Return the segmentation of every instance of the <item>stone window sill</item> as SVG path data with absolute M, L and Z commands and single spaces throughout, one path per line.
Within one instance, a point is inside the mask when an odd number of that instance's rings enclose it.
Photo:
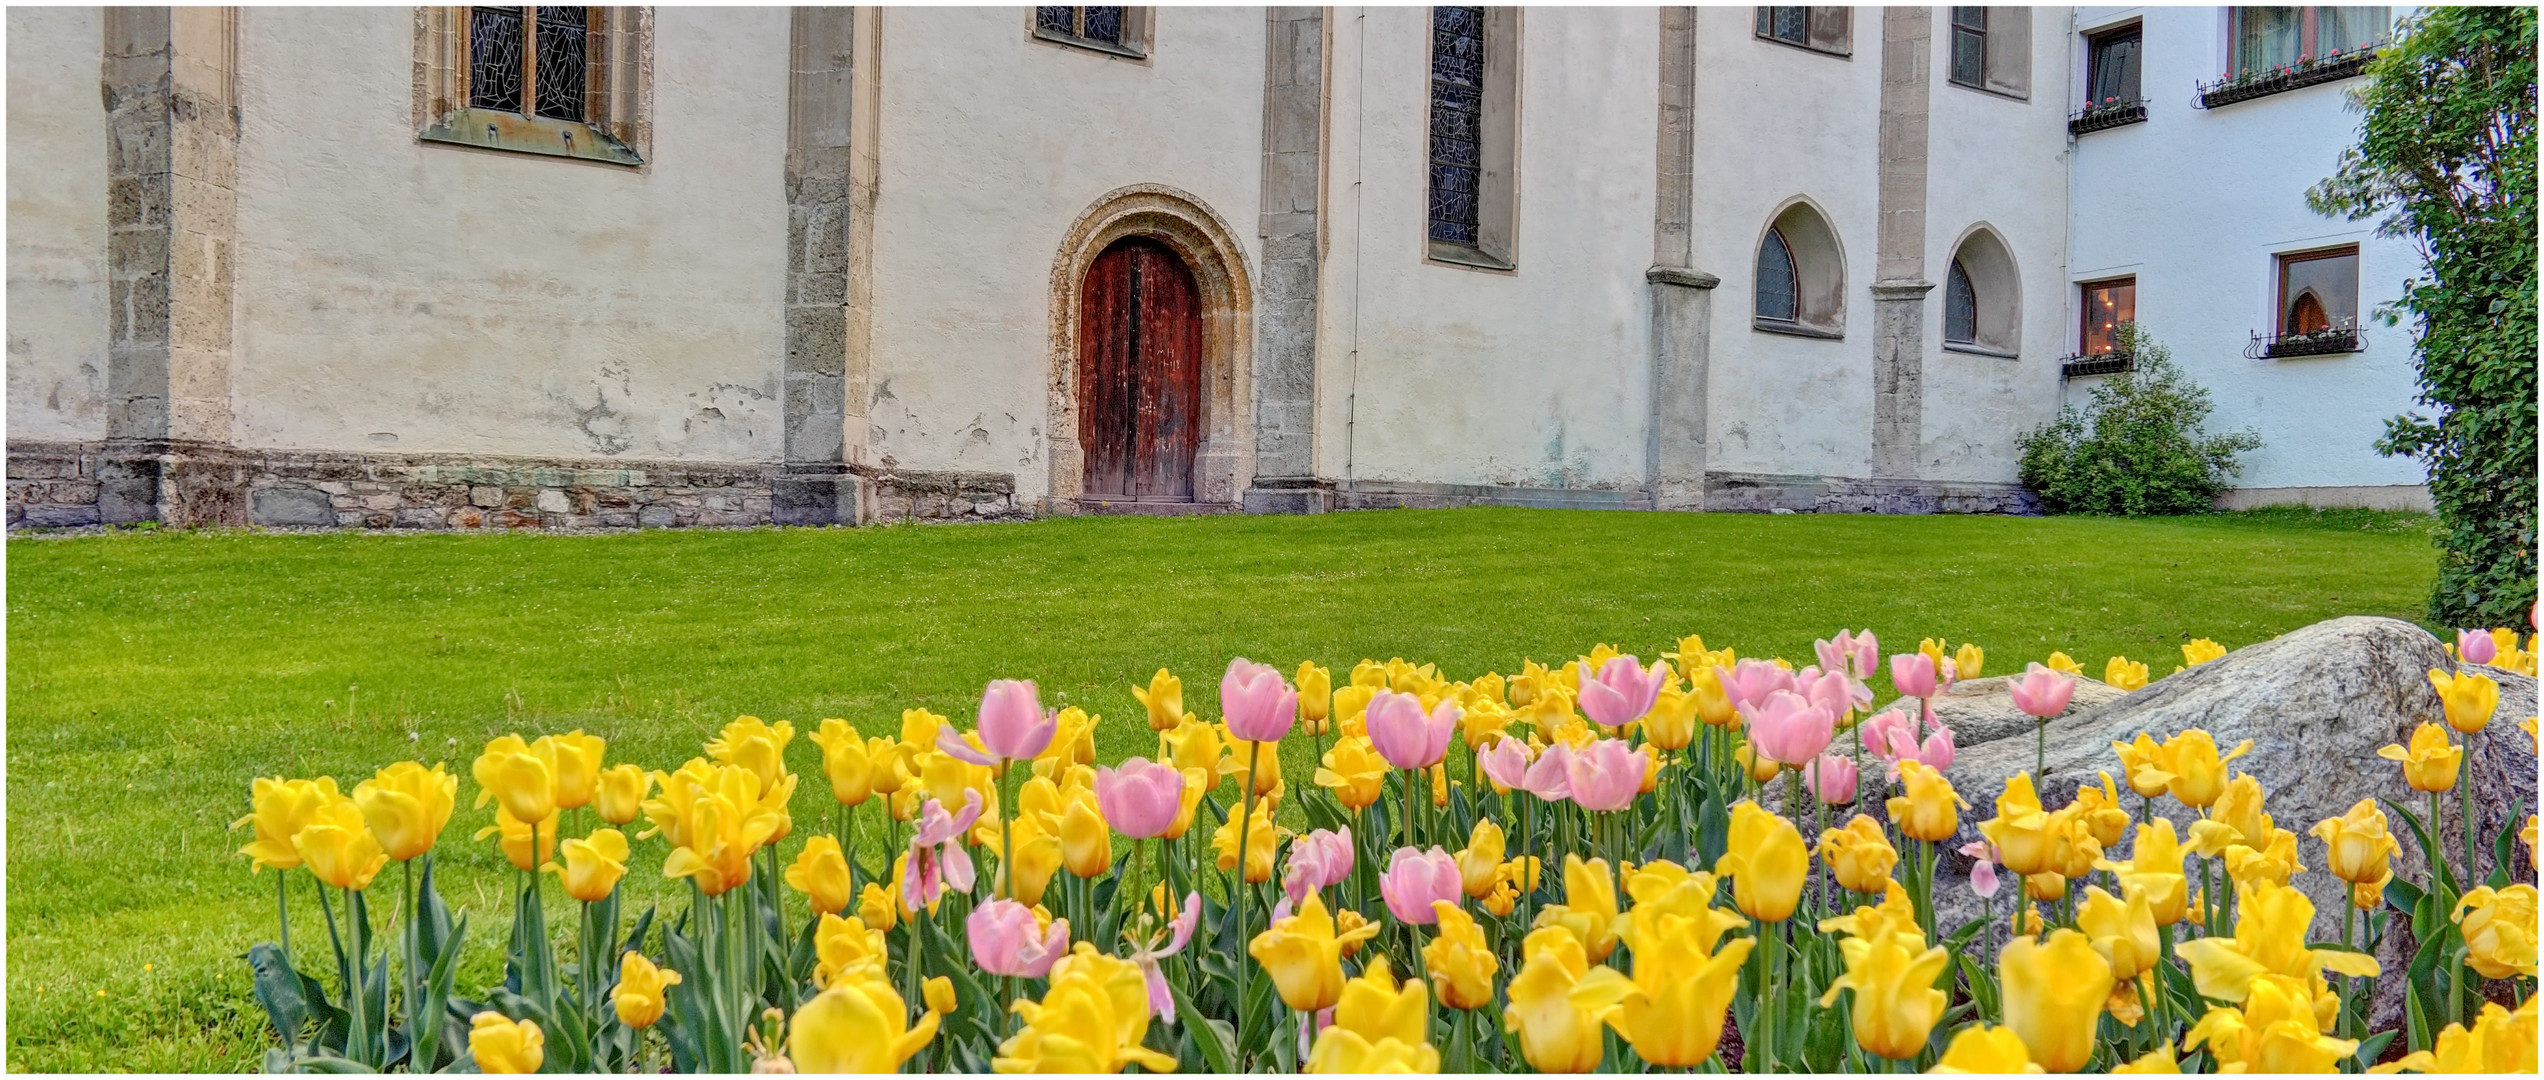
M 572 158 L 638 167 L 645 163 L 632 147 L 585 123 L 463 107 L 452 110 L 443 120 L 419 133 L 419 140 L 498 150 Z
M 1433 239 L 1428 244 L 1428 260 L 1469 269 L 1503 272 L 1515 272 L 1515 263 L 1496 257 L 1477 248 Z
M 1145 49 L 1075 36 L 1037 28 L 1033 32 L 1033 37 L 1037 40 L 1065 47 L 1085 50 L 1133 60 L 1147 60 Z
M 1825 340 L 1843 340 L 1843 331 L 1831 330 L 1800 323 L 1753 317 L 1753 329 L 1760 332 Z
M 1946 341 L 1943 346 L 1944 351 L 1969 354 L 2004 359 L 2020 359 L 2019 352 L 2000 349 L 1974 343 L 1954 342 Z

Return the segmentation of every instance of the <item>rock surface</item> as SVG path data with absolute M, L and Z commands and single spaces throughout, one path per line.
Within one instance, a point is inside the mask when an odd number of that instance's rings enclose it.
M 2014 676 L 1994 676 L 1958 682 L 1934 699 L 1936 718 L 1953 730 L 1956 747 L 1964 748 L 2020 735 L 2028 740 L 2035 736 L 2037 720 L 2014 705 L 2008 688 Z M 2071 713 L 2103 705 L 2125 696 L 2127 692 L 2091 678 L 2079 678 L 2070 705 Z M 1913 705 L 1912 701 L 1902 705 L 1903 710 Z

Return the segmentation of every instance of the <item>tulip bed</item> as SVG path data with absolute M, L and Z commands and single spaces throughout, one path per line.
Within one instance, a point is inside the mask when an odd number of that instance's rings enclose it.
M 1854 609 L 1888 626 L 1947 628 L 2035 657 L 2059 643 L 2082 655 L 2166 653 L 2194 627 L 2239 644 L 2336 613 L 2407 613 L 2427 580 L 2425 542 L 2412 521 L 2247 514 L 2177 522 L 1717 517 L 1471 511 L 1279 520 L 1049 522 L 1027 527 L 552 538 L 136 536 L 12 546 L 10 1060 L 18 1068 L 231 1068 L 254 1064 L 273 1039 L 237 953 L 271 932 L 274 878 L 214 870 L 245 837 L 221 835 L 250 774 L 362 777 L 393 755 L 465 762 L 491 734 L 585 729 L 607 734 L 609 760 L 670 768 L 737 711 L 797 717 L 789 767 L 820 785 L 815 716 L 843 715 L 884 736 L 905 704 L 972 719 L 954 684 L 1000 670 L 1042 674 L 1044 702 L 1116 714 L 1093 730 L 1098 762 L 1157 753 L 1123 678 L 1163 660 L 1188 671 L 1241 648 L 1333 657 L 1402 644 L 1472 673 L 1567 640 L 1658 640 L 1651 626 L 1692 625 L 1807 656 L 1806 626 Z M 518 897 L 496 837 L 467 842 L 494 814 L 466 789 L 434 854 L 434 888 L 472 928 L 456 960 L 455 994 L 480 1003 L 501 983 Z M 663 841 L 632 824 L 621 936 L 646 909 L 677 922 L 691 880 L 662 877 Z M 1318 740 L 1293 734 L 1275 745 L 1293 791 L 1268 815 L 1290 847 L 1313 835 Z M 316 890 L 293 871 L 294 957 L 337 996 Z M 557 875 L 545 875 L 548 935 L 563 972 L 579 963 L 582 912 Z M 417 862 L 384 869 L 365 902 L 382 956 L 404 925 L 389 897 Z M 1639 575 L 1584 575 L 1563 569 L 1584 550 L 1638 551 Z M 812 837 L 835 831 L 798 795 L 777 879 Z M 895 840 L 871 803 L 856 845 L 866 875 Z M 1562 867 L 1549 863 L 1533 902 L 1562 898 Z M 1452 820 L 1443 847 L 1467 848 L 1473 825 Z M 588 839 L 595 819 L 579 810 L 562 832 Z M 1197 892 L 1220 904 L 1221 876 L 1204 873 Z M 1508 822 L 1513 853 L 1532 849 L 1520 822 Z M 1585 856 L 1605 851 L 1595 830 L 1574 841 Z M 1001 855 L 972 846 L 986 879 Z M 90 813 L 100 796 L 118 799 L 116 815 Z M 1206 824 L 1232 800 L 1223 780 Z M 1455 791 L 1474 782 L 1454 760 Z

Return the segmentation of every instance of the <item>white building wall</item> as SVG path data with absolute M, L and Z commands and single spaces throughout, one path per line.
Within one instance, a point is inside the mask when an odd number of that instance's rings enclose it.
M 1260 263 L 1255 221 L 1259 206 L 1266 19 L 1262 8 L 1156 8 L 1148 59 L 1136 60 L 1034 40 L 1030 8 L 890 8 L 881 16 L 881 102 L 872 269 L 874 295 L 869 454 L 888 467 L 1013 472 L 1019 502 L 1049 493 L 1050 440 L 1078 434 L 1046 431 L 1055 343 L 1051 341 L 1052 268 L 1071 224 L 1110 191 L 1136 184 L 1158 184 L 1189 192 L 1239 238 L 1250 275 Z M 1252 404 L 1245 402 L 1240 424 L 1252 425 Z
M 781 455 L 788 14 L 781 8 L 659 8 L 655 19 L 653 157 L 644 169 L 418 142 L 411 116 L 413 12 L 400 8 L 249 8 L 241 11 L 234 442 L 245 447 L 729 461 L 773 461 Z
M 1699 12 L 1695 95 L 1694 268 L 1721 277 L 1714 299 L 1709 368 L 1708 470 L 1739 473 L 1865 477 L 1871 470 L 1874 305 L 1868 289 L 1875 275 L 1880 75 L 1880 8 L 1854 10 L 1851 56 L 1829 55 L 1757 38 L 1750 8 L 1707 8 Z M 1779 208 L 1799 196 L 1823 213 L 1844 250 L 1844 340 L 1806 338 L 1753 330 L 1756 247 Z
M 1319 471 L 1337 479 L 1548 488 L 1640 489 L 1645 481 L 1650 384 L 1649 301 L 1642 274 L 1652 261 L 1658 17 L 1649 9 L 1527 8 L 1520 17 L 1515 271 L 1482 270 L 1427 260 L 1427 123 L 1430 43 L 1429 10 L 1418 8 L 1333 9 L 1325 262 L 1319 332 Z
M 2020 99 L 1950 83 L 1947 15 L 1939 8 L 1933 45 L 1927 230 L 1927 278 L 1937 286 L 1928 294 L 1920 470 L 1927 479 L 2012 483 L 2019 468 L 2018 436 L 2055 418 L 2065 317 L 2068 147 L 2066 135 L 2070 54 L 2062 8 L 2035 9 L 2030 44 L 2030 96 Z M 1945 348 L 1943 341 L 1946 280 L 1957 246 L 1978 227 L 1990 229 L 2007 245 L 2019 277 L 2020 356 L 2010 359 Z
M 2320 85 L 2206 110 L 2194 109 L 2195 83 L 2216 80 L 2228 64 L 2225 8 L 2075 8 L 2079 32 L 2144 19 L 2146 123 L 2084 135 L 2075 145 L 2071 282 L 2135 274 L 2137 319 L 2215 399 L 2210 430 L 2257 429 L 2265 445 L 2245 458 L 2239 488 L 2364 487 L 2422 484 L 2426 473 L 2410 459 L 2378 457 L 2373 448 L 2387 418 L 2410 409 L 2415 391 L 2409 327 L 2368 323 L 2364 352 L 2280 360 L 2244 358 L 2250 334 L 2275 328 L 2276 253 L 2359 243 L 2361 315 L 2396 299 L 2402 283 L 2422 269 L 2409 241 L 2375 236 L 2372 223 L 2319 217 L 2304 204 L 2305 189 L 2334 170 L 2340 152 L 2358 139 L 2360 118 L 2345 105 L 2353 80 Z M 2062 352 L 2075 352 L 2079 297 L 2069 284 Z M 2067 90 L 2070 110 L 2082 105 L 2082 44 L 2071 42 L 2079 73 Z M 2076 380 L 2067 399 L 2082 404 L 2090 380 Z
M 101 10 L 93 7 L 12 8 L 8 12 L 7 328 L 6 332 L 7 434 L 14 439 L 95 440 L 104 437 L 108 331 L 106 119 L 100 93 Z

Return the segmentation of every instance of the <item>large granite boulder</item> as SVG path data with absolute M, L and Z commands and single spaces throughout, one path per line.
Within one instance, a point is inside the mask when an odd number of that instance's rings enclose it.
M 2030 740 L 2036 735 L 2037 720 L 2014 705 L 2009 688 L 2014 676 L 1995 676 L 1961 681 L 1935 697 L 1934 706 L 1937 719 L 1953 730 L 1956 747 L 1967 747 L 2017 736 Z M 2071 712 L 2093 708 L 2124 697 L 2127 692 L 2091 678 L 2079 678 L 2070 705 Z M 1914 702 L 1903 702 L 1903 709 Z

